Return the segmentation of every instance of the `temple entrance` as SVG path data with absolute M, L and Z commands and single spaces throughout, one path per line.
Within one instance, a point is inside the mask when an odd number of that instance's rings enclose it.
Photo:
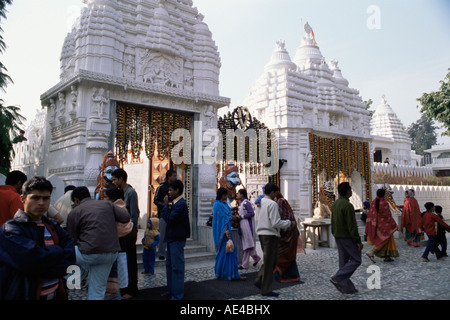
M 154 198 L 157 189 L 159 185 L 165 181 L 165 175 L 168 169 L 173 169 L 173 163 L 171 163 L 170 159 L 162 159 L 164 160 L 159 159 L 157 151 L 156 151 L 154 156 L 150 159 L 149 164 L 149 185 L 148 192 L 149 190 L 148 200 L 149 198 L 148 205 L 148 213 L 149 217 L 157 217 L 157 207 L 154 203 Z
M 160 184 L 164 181 L 167 170 L 171 169 L 176 171 L 178 179 L 184 183 L 184 197 L 189 207 L 190 221 L 192 221 L 192 181 L 190 160 L 192 143 L 191 138 L 192 114 L 142 106 L 130 105 L 118 102 L 116 108 L 117 124 L 115 145 L 116 149 L 115 153 L 122 167 L 126 165 L 126 171 L 130 171 L 134 177 L 133 186 L 141 196 L 140 201 L 144 201 L 146 212 L 141 212 L 141 226 L 150 217 L 157 216 L 157 208 L 153 202 L 156 190 Z M 181 129 L 180 141 L 172 141 L 172 133 L 177 129 Z M 183 145 L 182 151 L 174 156 L 172 152 L 176 145 Z M 176 155 L 177 159 L 173 159 Z
M 311 155 L 312 201 L 312 207 L 314 211 L 314 217 L 318 219 L 323 218 L 329 218 L 332 204 L 338 196 L 337 187 L 341 182 L 349 182 L 352 187 L 353 195 L 350 201 L 355 204 L 355 208 L 359 208 L 363 201 L 371 201 L 372 186 L 371 185 L 371 157 L 368 142 L 353 140 L 346 137 L 330 138 L 323 137 L 310 133 L 309 136 L 309 143 Z
M 247 107 L 237 107 L 231 112 L 218 118 L 218 128 L 223 136 L 222 147 L 222 153 L 220 159 L 217 163 L 218 183 L 218 187 L 223 186 L 226 173 L 228 166 L 232 163 L 233 167 L 237 168 L 241 184 L 237 189 L 244 188 L 247 190 L 249 201 L 254 202 L 258 196 L 262 194 L 262 187 L 269 182 L 273 182 L 280 186 L 280 180 L 277 138 L 272 135 L 272 131 L 267 128 L 265 124 L 252 117 Z M 230 136 L 230 129 L 232 133 Z

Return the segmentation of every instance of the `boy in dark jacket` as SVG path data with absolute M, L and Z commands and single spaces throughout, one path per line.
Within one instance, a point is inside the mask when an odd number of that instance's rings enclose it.
M 43 177 L 33 177 L 23 185 L 22 199 L 24 206 L 23 210 L 19 209 L 13 218 L 5 223 L 0 230 L 0 300 L 40 300 L 67 299 L 63 278 L 69 266 L 76 263 L 74 241 L 59 225 L 55 220 L 49 219 L 45 215 L 50 204 L 50 198 L 53 187 L 51 183 Z
M 441 245 L 441 251 L 443 256 L 448 256 L 447 253 L 447 246 L 446 231 L 444 227 L 440 224 L 438 224 L 437 229 L 437 233 L 436 238 L 437 242 L 437 246 Z M 443 221 L 442 211 L 442 207 L 437 205 L 435 207 L 435 212 Z
M 173 199 L 170 203 L 167 196 L 165 200 L 166 203 L 162 212 L 162 217 L 167 223 L 166 232 L 164 240 L 167 244 L 166 277 L 167 275 L 167 291 L 165 295 L 169 296 L 173 300 L 181 300 L 184 296 L 184 279 L 185 269 L 184 250 L 186 239 L 190 237 L 190 228 L 188 208 L 185 200 L 182 196 L 184 187 L 180 180 L 176 180 L 169 184 L 168 196 Z
M 422 261 L 429 262 L 428 255 L 431 249 L 433 249 L 436 255 L 437 260 L 438 259 L 442 258 L 443 255 L 440 249 L 438 248 L 436 238 L 437 232 L 437 228 L 436 223 L 442 225 L 446 230 L 450 230 L 450 226 L 445 223 L 438 215 L 433 212 L 435 209 L 434 203 L 430 202 L 425 203 L 426 212 L 422 213 L 422 222 L 424 230 L 428 237 L 428 243 L 426 248 L 422 256 Z

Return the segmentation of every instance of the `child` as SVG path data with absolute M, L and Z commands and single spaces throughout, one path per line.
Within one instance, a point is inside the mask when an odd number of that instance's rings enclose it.
M 446 232 L 445 228 L 441 225 L 439 223 L 437 230 L 437 234 L 436 238 L 438 247 L 440 244 L 443 256 L 448 256 L 446 251 L 447 249 L 447 245 Z M 443 221 L 442 211 L 442 207 L 437 205 L 435 207 L 435 212 Z
M 429 262 L 428 255 L 431 249 L 433 249 L 436 255 L 437 259 L 443 258 L 443 254 L 437 246 L 437 242 L 436 235 L 437 235 L 436 228 L 437 230 L 435 223 L 442 225 L 445 229 L 450 230 L 450 226 L 445 223 L 440 217 L 433 212 L 435 208 L 434 203 L 430 202 L 425 203 L 426 212 L 422 213 L 422 222 L 424 230 L 428 237 L 428 243 L 426 248 L 422 256 L 422 261 Z
M 155 260 L 156 254 L 156 248 L 160 242 L 159 225 L 159 218 L 150 218 L 147 223 L 147 226 L 144 237 L 142 240 L 143 247 L 143 259 L 144 271 L 141 273 L 149 276 L 154 275 Z

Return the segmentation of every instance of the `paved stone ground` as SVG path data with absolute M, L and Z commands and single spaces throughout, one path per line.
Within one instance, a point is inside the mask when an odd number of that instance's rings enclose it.
M 355 294 L 342 294 L 330 283 L 330 277 L 337 271 L 338 263 L 337 249 L 320 247 L 315 250 L 307 249 L 305 254 L 297 254 L 297 262 L 303 283 L 279 290 L 280 296 L 276 298 L 264 297 L 260 295 L 250 296 L 243 299 L 244 301 L 253 300 L 450 300 L 450 260 L 449 256 L 438 261 L 434 255 L 429 255 L 430 262 L 421 262 L 421 256 L 425 248 L 424 246 L 416 248 L 409 246 L 401 239 L 396 239 L 400 255 L 394 262 L 384 262 L 381 258 L 376 258 L 377 262 L 373 264 L 364 254 L 373 247 L 364 243 L 362 263 L 351 278 L 359 292 Z M 202 281 L 214 278 L 214 261 L 207 261 L 186 266 L 186 281 Z M 139 280 L 138 285 L 140 289 L 146 288 L 166 286 L 165 270 L 161 268 L 156 270 L 155 276 L 146 276 L 139 273 Z M 367 269 L 371 266 L 379 267 L 381 289 L 369 289 L 367 283 L 369 278 L 373 278 L 374 272 Z M 70 300 L 85 300 L 87 289 L 71 290 L 68 295 Z M 250 268 L 242 273 L 258 271 L 260 265 Z M 450 244 L 450 238 L 447 232 L 447 238 Z

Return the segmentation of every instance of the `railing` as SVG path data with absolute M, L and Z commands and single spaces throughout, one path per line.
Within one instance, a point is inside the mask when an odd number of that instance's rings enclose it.
M 434 174 L 432 167 L 426 166 L 415 166 L 401 165 L 381 163 L 373 162 L 373 169 L 374 173 L 380 173 L 389 174 L 392 176 L 398 176 L 402 177 L 415 176 L 422 177 L 435 175 Z

